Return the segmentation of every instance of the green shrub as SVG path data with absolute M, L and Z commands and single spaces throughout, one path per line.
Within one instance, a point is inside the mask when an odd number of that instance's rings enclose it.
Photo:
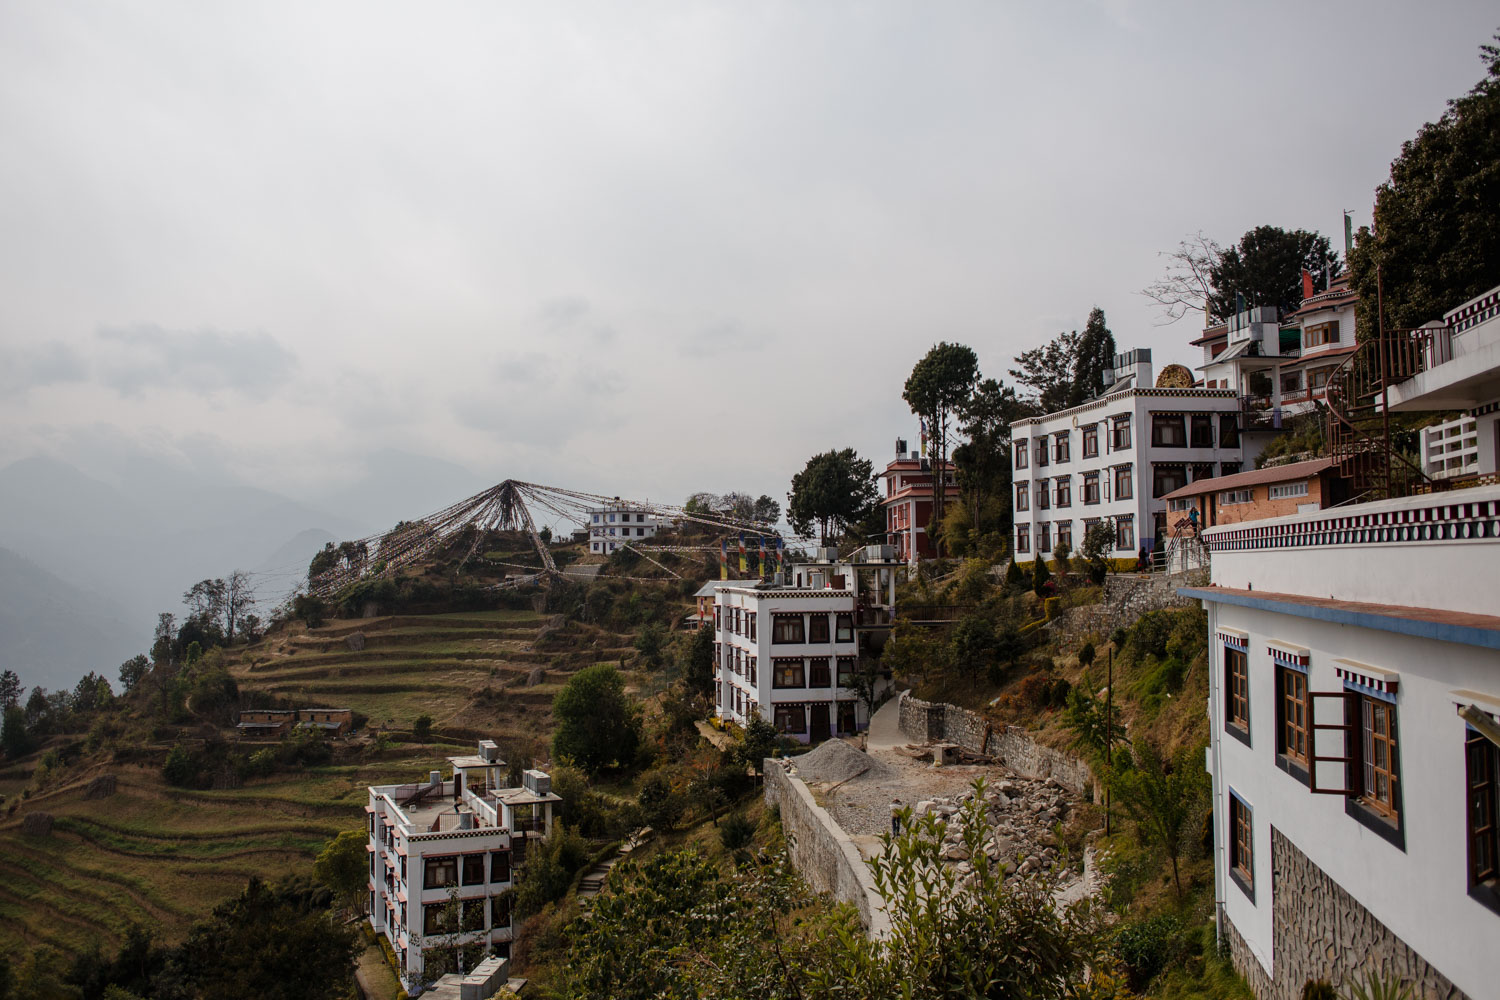
M 1177 917 L 1162 915 L 1141 920 L 1124 922 L 1116 933 L 1115 953 L 1126 967 L 1132 989 L 1139 991 L 1144 989 L 1180 951 L 1180 943 L 1175 940 L 1182 926 Z
M 728 850 L 733 851 L 741 850 L 749 846 L 754 837 L 755 825 L 743 813 L 735 813 L 727 816 L 719 828 L 719 834 L 722 845 Z

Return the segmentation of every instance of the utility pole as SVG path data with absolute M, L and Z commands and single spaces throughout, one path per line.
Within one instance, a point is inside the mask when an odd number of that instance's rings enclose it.
M 1105 805 L 1105 835 L 1109 836 L 1111 832 L 1111 794 L 1108 782 L 1112 764 L 1112 664 L 1114 647 L 1112 643 L 1107 656 L 1107 677 L 1105 719 L 1106 782 L 1104 791 Z

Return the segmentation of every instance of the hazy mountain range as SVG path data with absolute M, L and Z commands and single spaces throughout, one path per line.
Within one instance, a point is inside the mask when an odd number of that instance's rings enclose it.
M 69 686 L 91 668 L 113 679 L 122 660 L 147 649 L 158 612 L 181 613 L 181 596 L 195 581 L 241 569 L 253 571 L 265 614 L 304 576 L 308 560 L 325 542 L 360 537 L 451 504 L 491 484 L 469 470 L 441 460 L 389 450 L 368 456 L 362 476 L 304 501 L 239 482 L 219 472 L 142 456 L 119 464 L 114 474 L 96 477 L 59 458 L 33 455 L 0 470 L 0 669 L 15 669 L 26 685 Z

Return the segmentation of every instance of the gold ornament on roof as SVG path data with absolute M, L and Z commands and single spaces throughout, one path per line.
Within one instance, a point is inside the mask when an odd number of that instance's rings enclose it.
M 1162 369 L 1156 380 L 1155 387 L 1160 388 L 1191 388 L 1195 382 L 1190 370 L 1181 364 L 1169 364 Z

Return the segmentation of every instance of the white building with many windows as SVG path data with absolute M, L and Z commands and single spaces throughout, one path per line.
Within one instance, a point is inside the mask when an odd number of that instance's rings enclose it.
M 743 726 L 757 715 L 773 723 L 779 731 L 803 742 L 819 742 L 835 735 L 850 735 L 869 726 L 869 699 L 861 696 L 859 675 L 871 696 L 888 685 L 889 676 L 879 672 L 872 660 L 891 628 L 898 560 L 891 546 L 868 546 L 857 559 L 837 560 L 835 550 L 823 550 L 816 561 L 791 566 L 789 586 L 746 581 L 739 585 L 719 584 L 714 591 L 715 662 L 716 666 L 715 708 L 718 719 Z
M 1166 535 L 1167 507 L 1163 497 L 1189 483 L 1250 469 L 1263 444 L 1259 437 L 1242 433 L 1239 397 L 1230 389 L 1152 387 L 1150 352 L 1142 348 L 1117 357 L 1113 383 L 1101 396 L 1072 408 L 1012 423 L 1015 540 L 1014 555 L 1020 562 L 1047 555 L 1063 543 L 1076 553 L 1091 526 L 1107 519 L 1115 534 L 1112 558 L 1130 558 Z
M 587 526 L 590 552 L 606 554 L 616 551 L 622 544 L 631 541 L 641 541 L 654 537 L 665 525 L 660 516 L 628 503 L 616 503 L 587 511 L 589 522 Z
M 1179 591 L 1202 600 L 1208 614 L 1215 872 L 1220 934 L 1260 999 L 1295 1000 L 1307 979 L 1330 979 L 1337 987 L 1369 969 L 1402 977 L 1419 997 L 1495 997 L 1500 935 L 1500 873 L 1496 823 L 1500 673 L 1500 487 L 1482 487 L 1300 513 L 1204 531 L 1212 555 L 1211 586 Z
M 473 970 L 487 955 L 509 958 L 513 930 L 507 890 L 513 888 L 529 842 L 551 835 L 553 806 L 562 799 L 550 790 L 550 777 L 542 771 L 526 770 L 521 787 L 506 787 L 506 764 L 493 741 L 483 740 L 475 756 L 449 757 L 453 775 L 445 781 L 440 771 L 432 771 L 425 782 L 369 787 L 367 804 L 371 926 L 388 940 L 398 960 L 408 992 L 448 972 Z

